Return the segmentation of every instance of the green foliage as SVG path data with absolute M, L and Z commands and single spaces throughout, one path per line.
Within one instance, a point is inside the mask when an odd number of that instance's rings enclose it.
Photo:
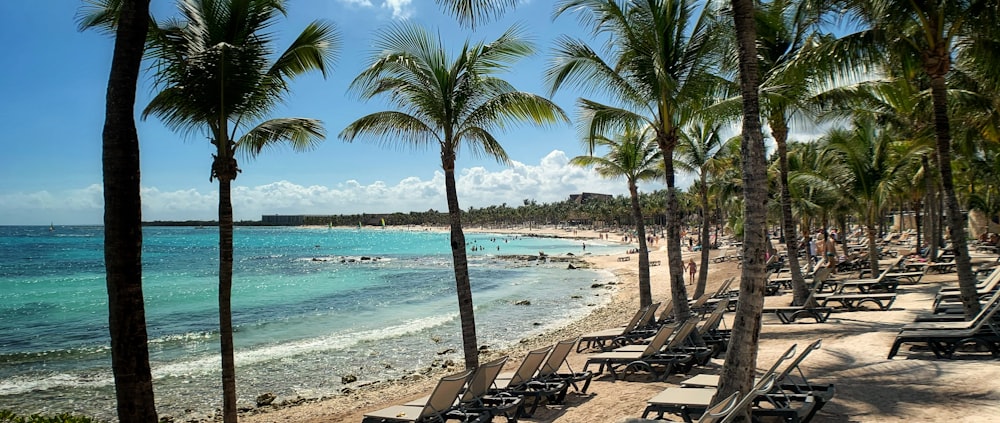
M 99 423 L 99 421 L 88 417 L 71 415 L 67 413 L 48 416 L 35 414 L 27 416 L 20 416 L 9 410 L 0 410 L 0 423 Z

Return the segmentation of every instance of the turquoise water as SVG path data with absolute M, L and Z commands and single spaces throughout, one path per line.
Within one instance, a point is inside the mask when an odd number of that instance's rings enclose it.
M 282 398 L 330 396 L 340 391 L 340 376 L 354 373 L 362 382 L 400 378 L 443 358 L 461 362 L 461 342 L 448 233 L 426 231 L 240 227 L 236 228 L 233 296 L 238 392 L 241 404 L 251 404 L 257 395 L 270 391 Z M 0 407 L 27 413 L 76 412 L 107 419 L 114 419 L 114 389 L 110 366 L 102 227 L 0 227 Z M 155 392 L 159 413 L 176 417 L 205 417 L 221 406 L 217 326 L 217 229 L 153 227 L 144 229 L 144 289 Z M 580 242 L 560 239 L 466 233 L 470 246 L 483 247 L 469 253 L 479 344 L 500 348 L 576 317 L 607 298 L 589 286 L 611 278 L 606 272 L 567 269 L 564 263 L 542 264 L 498 258 L 497 254 L 582 254 Z M 619 253 L 622 247 L 588 242 L 587 253 Z M 530 307 L 513 304 L 523 299 L 531 302 Z

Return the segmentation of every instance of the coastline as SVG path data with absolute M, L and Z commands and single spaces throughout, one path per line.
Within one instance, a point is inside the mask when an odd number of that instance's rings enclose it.
M 364 412 L 427 395 L 440 377 L 460 370 L 460 363 L 457 367 L 435 367 L 431 372 L 412 378 L 365 383 L 351 388 L 344 395 L 314 399 L 287 399 L 271 405 L 244 410 L 239 417 L 244 422 L 300 422 L 361 421 Z M 511 357 L 504 370 L 512 370 L 529 350 L 550 345 L 559 340 L 575 337 L 598 328 L 606 328 L 625 323 L 638 306 L 638 297 L 634 287 L 627 282 L 638 280 L 636 261 L 617 261 L 618 254 L 608 255 L 588 254 L 574 258 L 588 263 L 591 270 L 610 271 L 615 281 L 600 288 L 611 291 L 611 299 L 592 308 L 589 313 L 562 326 L 522 340 L 514 347 L 501 350 L 489 350 L 480 357 L 483 361 L 506 355 Z M 476 227 L 462 229 L 466 232 L 560 238 L 586 241 L 593 240 L 621 244 L 622 253 L 638 244 L 626 244 L 620 241 L 621 234 L 610 233 L 610 239 L 601 240 L 601 232 L 590 230 L 567 230 L 551 228 L 500 228 Z M 651 251 L 651 257 L 662 253 L 663 266 L 650 268 L 654 297 L 659 298 L 669 295 L 669 289 L 665 250 Z M 436 231 L 447 232 L 450 228 L 441 226 L 392 227 L 393 230 Z M 710 269 L 709 288 L 715 288 L 713 274 L 716 269 Z M 570 363 L 575 367 L 582 367 L 582 363 Z
M 821 348 L 809 355 L 800 367 L 811 383 L 835 385 L 836 396 L 813 418 L 814 422 L 854 423 L 858 422 L 949 421 L 994 421 L 1000 413 L 1000 369 L 995 360 L 983 355 L 964 355 L 954 360 L 936 359 L 929 350 L 904 347 L 894 359 L 885 358 L 900 327 L 914 321 L 915 316 L 927 312 L 935 294 L 942 285 L 954 286 L 955 274 L 926 274 L 919 283 L 901 285 L 897 292 L 897 298 L 890 310 L 837 311 L 824 323 L 781 324 L 776 317 L 769 315 L 763 317 L 757 360 L 758 368 L 765 368 L 794 343 L 801 349 L 817 339 L 822 340 Z M 360 422 L 365 413 L 426 396 L 439 377 L 460 370 L 452 367 L 409 380 L 388 381 L 358 388 L 346 395 L 318 400 L 302 401 L 292 406 L 255 409 L 240 416 L 241 421 L 251 423 L 277 423 Z M 586 395 L 570 391 L 564 404 L 541 406 L 532 418 L 520 418 L 525 422 L 581 423 L 598 421 L 621 422 L 641 415 L 648 399 L 694 374 L 721 372 L 723 359 L 714 359 L 705 367 L 693 369 L 689 375 L 672 375 L 662 381 L 614 381 L 606 374 L 595 377 Z M 636 291 L 637 265 L 635 260 L 619 262 L 616 255 L 582 257 L 594 268 L 612 272 L 617 279 L 611 301 L 565 326 L 526 339 L 508 351 L 491 351 L 482 358 L 489 359 L 504 353 L 511 357 L 504 370 L 511 371 L 527 351 L 586 333 L 622 324 L 639 305 Z M 650 268 L 654 302 L 669 298 L 669 279 L 664 249 L 653 246 L 650 259 L 660 260 L 665 264 Z M 739 268 L 735 262 L 710 263 L 707 291 L 714 290 L 726 277 L 739 277 Z M 571 353 L 566 362 L 577 372 L 584 367 L 588 353 Z M 791 294 L 765 297 L 765 306 L 786 306 Z M 994 262 L 997 256 L 975 253 L 974 263 Z M 733 313 L 726 313 L 722 327 L 732 327 Z M 501 229 L 490 228 L 482 231 L 504 233 Z M 580 232 L 576 236 L 598 235 Z M 685 252 L 684 260 L 693 254 Z

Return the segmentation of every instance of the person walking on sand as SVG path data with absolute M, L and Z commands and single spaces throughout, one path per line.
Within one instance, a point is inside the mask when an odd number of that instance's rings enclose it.
M 694 284 L 694 282 L 697 270 L 697 266 L 693 258 L 692 257 L 686 267 L 688 268 L 689 274 L 689 280 L 688 285 L 690 285 Z

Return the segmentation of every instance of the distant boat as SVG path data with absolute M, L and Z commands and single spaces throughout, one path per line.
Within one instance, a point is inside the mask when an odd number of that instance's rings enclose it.
M 50 224 L 49 231 L 52 232 L 56 231 L 55 230 L 54 226 L 51 222 Z

